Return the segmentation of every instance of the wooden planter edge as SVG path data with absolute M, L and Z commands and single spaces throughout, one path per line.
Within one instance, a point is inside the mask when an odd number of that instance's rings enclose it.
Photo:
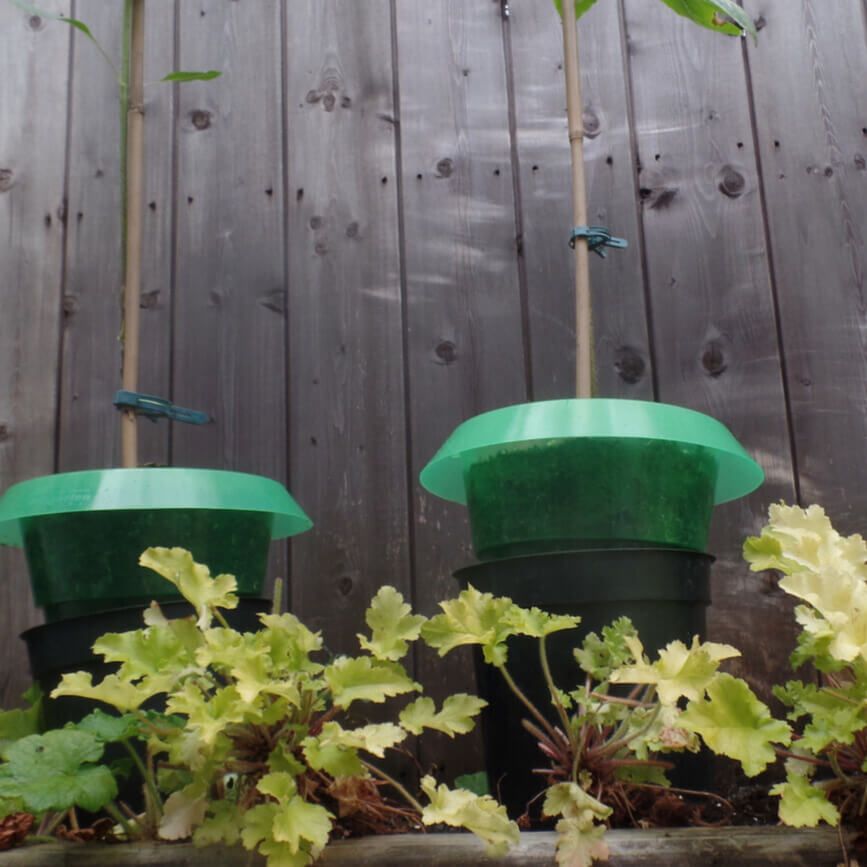
M 799 867 L 835 867 L 843 861 L 840 835 L 833 829 L 808 830 L 777 827 L 746 828 L 734 827 L 707 829 L 657 829 L 641 831 L 614 831 L 607 834 L 611 867 L 762 867 L 768 865 Z M 384 836 L 337 842 L 328 846 L 319 863 L 333 867 L 409 867 L 470 867 L 477 864 L 492 867 L 548 867 L 555 864 L 555 835 L 550 832 L 522 833 L 520 843 L 503 857 L 489 858 L 481 841 L 464 833 Z M 190 844 L 149 844 L 125 845 L 95 844 L 46 844 L 29 846 L 0 853 L 2 867 L 250 867 L 265 862 L 238 848 L 211 847 L 198 849 Z

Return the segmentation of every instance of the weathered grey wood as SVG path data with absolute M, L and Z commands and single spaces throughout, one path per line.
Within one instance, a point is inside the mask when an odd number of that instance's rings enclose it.
M 833 829 L 807 830 L 783 828 L 682 829 L 608 832 L 607 838 L 611 852 L 610 867 L 706 867 L 709 863 L 717 867 L 836 867 L 842 858 L 839 837 Z M 519 844 L 503 857 L 487 856 L 483 842 L 466 833 L 384 836 L 336 842 L 328 846 L 317 864 L 388 867 L 473 867 L 479 863 L 493 867 L 548 867 L 555 864 L 555 834 L 549 832 L 523 833 Z M 252 857 L 239 847 L 194 849 L 190 844 L 170 845 L 142 844 L 134 847 L 95 845 L 64 846 L 51 844 L 5 853 L 3 863 L 13 867 L 127 867 L 203 867 L 208 864 L 223 867 L 247 867 L 264 864 L 264 858 Z
M 571 230 L 569 150 L 565 103 L 561 22 L 550 0 L 513 3 L 508 29 L 511 41 L 516 123 L 516 142 L 520 176 L 523 251 L 527 281 L 533 398 L 574 397 L 575 309 L 572 253 L 566 244 Z M 584 152 L 588 184 L 588 206 L 593 224 L 607 225 L 614 234 L 629 239 L 629 249 L 609 252 L 606 259 L 591 255 L 598 395 L 653 399 L 653 384 L 641 262 L 641 243 L 628 105 L 628 85 L 624 78 L 624 48 L 618 2 L 599 3 L 579 21 L 583 95 L 586 107 Z
M 796 2 L 746 2 L 750 13 L 764 18 L 759 44 L 749 52 L 780 311 L 801 494 L 804 503 L 822 503 L 843 532 L 864 532 L 867 501 L 867 473 L 862 446 L 867 432 L 862 388 L 867 372 L 865 345 L 865 270 L 867 266 L 867 96 L 863 84 L 867 71 L 865 23 L 863 4 L 848 2 L 832 8 L 812 0 Z
M 414 600 L 422 613 L 433 614 L 438 602 L 458 592 L 450 573 L 471 558 L 464 508 L 431 497 L 416 484 L 420 470 L 459 422 L 481 411 L 524 400 L 526 396 L 525 361 L 522 337 L 507 94 L 499 3 L 451 3 L 439 0 L 429 3 L 395 3 L 399 68 L 410 426 L 412 449 L 409 465 L 414 484 Z M 470 653 L 457 652 L 431 665 L 432 655 L 419 653 L 417 673 L 435 697 L 473 688 Z M 435 756 L 423 755 L 425 762 L 438 762 L 447 776 L 481 767 L 479 755 L 468 753 L 467 738 L 460 746 L 441 738 Z
M 397 210 L 398 206 L 390 3 L 386 0 L 371 0 L 362 6 L 354 0 L 309 0 L 287 6 L 286 35 L 287 148 L 289 155 L 289 312 L 291 471 L 293 492 L 314 517 L 317 528 L 292 544 L 292 610 L 315 628 L 323 628 L 331 651 L 358 651 L 355 635 L 364 627 L 363 612 L 380 585 L 391 584 L 410 598 L 402 316 Z
M 58 469 L 69 470 L 114 465 L 119 455 L 119 427 L 113 397 L 120 384 L 121 323 L 120 120 L 116 73 L 87 38 L 77 30 L 74 35 L 70 121 L 66 272 L 63 303 L 64 315 L 61 422 Z M 146 88 L 146 201 L 155 206 L 146 210 L 142 291 L 142 390 L 165 394 L 169 376 L 171 247 L 170 220 L 172 173 L 172 87 L 154 82 Z M 146 34 L 146 81 L 155 82 L 173 67 L 174 3 L 166 2 L 150 6 Z M 98 0 L 77 11 L 116 65 L 120 63 L 122 5 L 112 0 Z M 142 422 L 141 462 L 166 461 L 167 429 Z
M 208 426 L 173 425 L 172 463 L 179 466 L 203 466 L 259 473 L 284 481 L 286 476 L 286 394 L 285 353 L 286 303 L 283 243 L 283 171 L 281 105 L 281 4 L 271 0 L 254 5 L 208 0 L 199 4 L 180 3 L 180 67 L 184 69 L 218 69 L 224 73 L 218 80 L 180 87 L 177 123 L 178 170 L 173 392 L 176 403 L 208 412 L 216 421 Z M 285 575 L 285 545 L 274 545 L 273 573 Z
M 66 25 L 46 21 L 7 3 L 0 5 L 0 57 L 4 61 L 0 80 L 0 239 L 0 417 L 0 492 L 16 481 L 53 471 L 63 243 L 63 226 L 58 216 L 63 204 L 66 125 L 67 66 L 70 35 Z M 23 645 L 17 634 L 37 622 L 22 552 L 0 547 L 0 708 L 17 703 L 29 680 Z M 46 11 L 69 13 L 67 2 L 46 3 Z
M 629 1 L 625 3 L 638 151 L 656 363 L 660 399 L 704 411 L 726 423 L 764 467 L 768 481 L 754 496 L 717 509 L 710 549 L 717 557 L 709 618 L 710 636 L 737 645 L 744 652 L 736 667 L 766 696 L 768 685 L 783 679 L 794 638 L 790 604 L 744 567 L 740 553 L 745 534 L 758 528 L 765 516 L 768 503 L 793 496 L 793 475 L 760 196 L 740 40 L 723 38 L 674 15 L 662 4 Z

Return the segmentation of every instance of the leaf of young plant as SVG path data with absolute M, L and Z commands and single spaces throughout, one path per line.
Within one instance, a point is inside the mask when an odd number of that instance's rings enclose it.
M 320 744 L 319 739 L 313 736 L 305 738 L 302 742 L 304 756 L 308 764 L 312 769 L 322 771 L 338 779 L 348 777 L 364 777 L 367 772 L 356 750 L 332 744 L 324 746 Z
M 375 661 L 368 657 L 340 657 L 325 669 L 324 676 L 331 690 L 335 705 L 347 709 L 354 701 L 361 700 L 382 703 L 389 697 L 421 690 L 420 685 L 411 680 L 399 664 Z
M 467 589 L 461 592 L 458 598 L 439 603 L 443 613 L 432 618 L 422 627 L 421 636 L 427 644 L 437 650 L 442 657 L 457 647 L 465 645 L 481 645 L 485 662 L 497 666 L 505 665 L 507 657 L 506 639 L 516 633 L 507 615 L 516 607 L 510 599 L 480 592 L 470 585 Z
M 472 695 L 460 693 L 448 697 L 444 700 L 441 710 L 437 712 L 433 699 L 426 697 L 419 698 L 405 707 L 401 712 L 399 717 L 401 725 L 412 734 L 419 735 L 425 728 L 437 730 L 451 737 L 457 734 L 466 734 L 474 728 L 475 718 L 488 703 L 484 700 Z
M 385 750 L 393 747 L 406 738 L 406 733 L 401 727 L 391 723 L 370 724 L 352 729 L 343 729 L 338 722 L 330 721 L 323 726 L 321 732 L 318 736 L 320 747 L 337 746 L 350 749 L 364 750 L 380 758 L 384 757 Z
M 77 672 L 70 674 L 64 674 L 59 685 L 51 693 L 52 698 L 68 695 L 94 699 L 110 705 L 123 713 L 136 710 L 147 700 L 163 691 L 158 686 L 154 687 L 145 679 L 135 684 L 121 678 L 115 674 L 107 675 L 99 684 L 93 685 L 91 672 Z
M 425 617 L 411 614 L 411 607 L 404 601 L 404 597 L 392 586 L 382 586 L 374 597 L 366 613 L 366 622 L 372 633 L 371 640 L 360 634 L 356 635 L 361 647 L 380 660 L 400 661 L 409 650 L 409 642 L 418 639 Z
M 637 632 L 629 617 L 620 617 L 602 629 L 602 638 L 592 632 L 585 637 L 581 648 L 574 651 L 574 657 L 584 672 L 598 682 L 608 681 L 612 671 L 635 660 L 626 639 L 637 638 Z
M 595 862 L 609 860 L 610 852 L 605 840 L 606 826 L 602 824 L 587 824 L 576 818 L 565 818 L 558 821 L 555 827 L 558 836 L 556 844 L 556 862 L 563 867 L 589 867 Z
M 321 635 L 310 631 L 298 618 L 288 612 L 280 615 L 268 614 L 260 614 L 259 618 L 265 629 L 258 632 L 256 636 L 269 651 L 276 670 L 306 672 L 316 673 L 322 670 L 322 666 L 309 660 L 309 655 L 322 649 Z
M 733 0 L 662 0 L 666 5 L 679 14 L 706 28 L 728 35 L 738 36 L 745 32 L 756 38 L 757 34 L 754 23 L 747 13 Z
M 707 687 L 708 700 L 692 701 L 680 717 L 681 725 L 699 734 L 711 750 L 739 761 L 748 776 L 755 776 L 775 759 L 774 744 L 788 745 L 791 741 L 791 731 L 785 722 L 773 719 L 767 706 L 759 700 L 745 682 L 726 674 L 719 674 Z
M 153 570 L 172 583 L 195 609 L 198 616 L 197 624 L 201 630 L 210 626 L 214 608 L 233 609 L 237 607 L 238 599 L 234 592 L 238 587 L 234 576 L 224 574 L 212 578 L 207 566 L 195 562 L 190 552 L 181 548 L 170 548 L 150 547 L 142 554 L 139 560 L 140 565 Z
M 287 844 L 291 853 L 296 854 L 300 851 L 303 839 L 310 843 L 314 857 L 326 846 L 331 832 L 333 816 L 323 807 L 317 804 L 309 803 L 300 797 L 296 796 L 286 803 L 280 803 L 272 825 L 273 839 L 277 842 Z
M 425 776 L 421 781 L 421 789 L 431 802 L 422 811 L 422 822 L 427 825 L 446 824 L 453 827 L 464 827 L 486 842 L 488 854 L 493 857 L 503 855 L 513 845 L 518 843 L 520 834 L 517 824 L 508 819 L 505 808 L 489 796 L 478 796 L 467 790 L 450 790 L 444 783 L 437 786 L 433 777 Z
M 527 609 L 513 604 L 505 613 L 504 620 L 513 633 L 538 638 L 542 638 L 559 631 L 577 628 L 582 619 L 578 616 L 549 614 L 536 607 Z
M 279 801 L 287 801 L 292 798 L 297 794 L 297 786 L 293 775 L 285 772 L 272 772 L 262 777 L 259 781 L 257 785 L 258 790 L 264 794 L 272 797 Z
M 264 840 L 272 839 L 273 822 L 279 808 L 275 801 L 254 806 L 243 813 L 243 825 L 240 836 L 243 846 L 248 850 L 252 851 Z
M 839 825 L 840 817 L 838 809 L 830 802 L 824 789 L 811 783 L 807 777 L 799 774 L 789 774 L 786 782 L 775 785 L 770 790 L 770 794 L 780 796 L 779 816 L 784 823 L 793 827 L 816 827 L 821 820 L 833 826 Z
M 293 853 L 288 845 L 271 839 L 263 841 L 259 847 L 259 852 L 266 857 L 266 867 L 305 867 L 312 864 L 316 857 L 309 849 L 308 843 L 302 844 L 300 851 Z
M 103 743 L 112 743 L 122 741 L 134 737 L 139 733 L 140 725 L 138 718 L 133 714 L 128 713 L 120 716 L 109 715 L 97 708 L 74 725 L 76 729 L 89 733 Z
M 234 685 L 216 690 L 211 697 L 205 695 L 198 686 L 189 681 L 184 684 L 183 689 L 173 692 L 168 698 L 166 707 L 169 712 L 181 714 L 187 718 L 187 726 L 195 732 L 206 746 L 212 746 L 217 736 L 231 724 L 243 721 L 246 710 L 245 705 Z
M 221 76 L 223 72 L 216 70 L 209 70 L 207 71 L 175 71 L 164 76 L 161 80 L 163 82 L 178 82 L 207 81 L 215 79 Z
M 95 813 L 117 796 L 117 785 L 108 767 L 92 764 L 102 759 L 103 745 L 91 734 L 73 729 L 49 731 L 43 735 L 31 735 L 10 745 L 3 754 L 6 761 L 0 781 L 0 798 L 21 798 L 28 811 L 35 814 L 50 811 L 64 811 L 76 806 Z
M 585 13 L 598 1 L 596 0 L 574 0 L 576 21 Z M 563 12 L 562 7 L 562 0 L 553 0 L 555 8 L 560 16 L 562 17 Z
M 456 788 L 467 790 L 479 796 L 490 795 L 491 791 L 488 775 L 486 771 L 480 771 L 475 773 L 460 775 L 455 778 L 454 784 Z
M 182 790 L 172 793 L 165 802 L 158 830 L 158 838 L 165 840 L 180 840 L 189 838 L 192 834 L 194 828 L 203 822 L 208 806 L 208 799 L 203 795 L 200 785 L 194 784 Z
M 41 726 L 42 698 L 37 686 L 28 708 L 17 708 L 5 711 L 0 711 L 0 754 L 10 744 L 30 735 L 39 733 Z M 26 700 L 29 694 L 24 694 Z
M 243 819 L 241 811 L 235 802 L 225 800 L 209 801 L 207 808 L 207 815 L 203 822 L 195 828 L 193 835 L 193 842 L 197 847 L 220 844 L 228 846 L 234 846 L 239 842 Z
M 705 688 L 714 676 L 721 660 L 740 656 L 740 652 L 731 646 L 709 642 L 701 644 L 696 635 L 690 648 L 680 641 L 673 641 L 660 651 L 658 660 L 650 665 L 644 661 L 643 648 L 637 637 L 626 638 L 625 641 L 637 662 L 633 665 L 628 665 L 611 672 L 610 679 L 612 683 L 645 683 L 655 685 L 661 704 L 674 705 L 682 696 L 694 701 L 703 696 Z
M 581 819 L 589 824 L 596 820 L 606 820 L 613 810 L 592 796 L 578 784 L 569 782 L 552 785 L 547 789 L 542 811 L 543 815 L 549 817 L 562 816 L 566 818 L 577 818 Z

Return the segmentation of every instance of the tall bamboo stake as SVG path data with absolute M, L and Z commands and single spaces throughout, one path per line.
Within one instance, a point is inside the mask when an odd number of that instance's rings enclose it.
M 573 226 L 584 226 L 588 224 L 587 214 L 586 183 L 583 153 L 583 105 L 581 91 L 579 54 L 574 0 L 563 0 L 562 8 L 568 125 L 571 151 Z M 577 238 L 574 243 L 575 259 L 576 325 L 576 392 L 579 399 L 592 397 L 594 389 L 594 356 L 588 244 L 586 238 Z
M 123 74 L 126 78 L 125 109 L 125 160 L 123 184 L 125 189 L 123 246 L 124 254 L 122 386 L 124 390 L 137 391 L 140 345 L 140 289 L 142 258 L 142 233 L 144 130 L 144 12 L 145 0 L 127 0 L 129 17 L 129 63 Z M 124 467 L 135 467 L 138 463 L 137 432 L 137 419 L 134 411 L 127 409 L 122 413 L 121 428 L 122 463 Z

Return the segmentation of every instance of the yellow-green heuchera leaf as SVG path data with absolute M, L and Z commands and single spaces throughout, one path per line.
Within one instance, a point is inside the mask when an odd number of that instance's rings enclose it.
M 433 699 L 426 697 L 419 698 L 404 708 L 399 717 L 401 725 L 410 732 L 417 735 L 422 733 L 425 728 L 437 730 L 451 737 L 471 731 L 475 724 L 475 718 L 487 702 L 475 696 L 461 693 L 450 696 L 444 700 L 441 710 L 437 712 Z
M 611 673 L 610 680 L 614 683 L 643 683 L 655 685 L 661 704 L 674 705 L 682 696 L 692 700 L 700 698 L 717 671 L 720 661 L 740 655 L 739 651 L 728 645 L 709 642 L 702 645 L 696 635 L 690 648 L 679 640 L 669 643 L 659 654 L 659 659 L 650 665 L 645 659 L 642 645 L 637 636 L 630 636 L 625 639 L 637 663 L 623 667 Z
M 146 677 L 135 684 L 114 674 L 107 675 L 99 684 L 93 685 L 91 673 L 77 672 L 63 675 L 60 683 L 51 693 L 52 698 L 63 696 L 76 696 L 101 701 L 118 709 L 122 713 L 136 710 L 148 699 L 163 692 L 162 684 L 152 685 Z
M 608 859 L 609 851 L 604 839 L 606 827 L 604 823 L 612 812 L 610 808 L 592 796 L 577 784 L 564 782 L 548 787 L 542 811 L 543 815 L 551 817 L 562 816 L 555 827 L 558 834 L 556 861 L 564 867 L 587 867 L 595 861 Z
M 422 812 L 422 822 L 427 825 L 446 824 L 453 827 L 462 827 L 470 831 L 487 843 L 488 854 L 492 856 L 502 855 L 521 838 L 518 826 L 508 818 L 505 808 L 489 796 L 479 796 L 462 789 L 450 790 L 444 783 L 437 786 L 433 777 L 425 776 L 421 781 L 421 789 L 431 802 Z
M 833 826 L 839 825 L 840 815 L 838 810 L 828 799 L 825 790 L 819 786 L 813 785 L 805 775 L 797 774 L 789 774 L 786 782 L 778 784 L 771 788 L 770 793 L 781 797 L 779 808 L 780 819 L 787 825 L 795 827 L 816 827 L 821 820 Z
M 181 548 L 150 547 L 142 554 L 139 560 L 140 565 L 153 570 L 176 586 L 179 591 L 193 606 L 198 616 L 197 625 L 202 629 L 209 628 L 214 608 L 234 609 L 238 603 L 238 598 L 235 594 L 237 583 L 234 576 L 225 574 L 212 577 L 207 566 L 195 562 L 190 552 Z
M 361 647 L 377 658 L 383 660 L 398 661 L 405 656 L 409 648 L 409 642 L 418 638 L 422 624 L 427 620 L 424 616 L 411 614 L 411 607 L 404 601 L 404 597 L 392 586 L 383 586 L 372 600 L 366 614 L 366 622 L 372 634 L 370 639 L 359 633 L 357 637 Z
M 774 744 L 788 745 L 791 741 L 791 733 L 787 723 L 772 718 L 766 705 L 759 700 L 745 682 L 726 674 L 718 674 L 707 688 L 707 699 L 691 702 L 680 716 L 680 725 L 699 734 L 710 749 L 717 753 L 740 761 L 747 776 L 754 776 L 764 770 L 775 758 Z
M 744 546 L 744 555 L 754 571 L 776 569 L 786 574 L 778 586 L 807 604 L 796 609 L 796 620 L 832 658 L 849 664 L 857 659 L 867 660 L 867 545 L 860 535 L 843 537 L 835 530 L 822 508 L 815 505 L 805 509 L 777 504 L 770 507 L 769 522 L 760 536 L 748 539 Z
M 323 726 L 318 738 L 321 747 L 337 746 L 350 749 L 364 750 L 380 758 L 384 756 L 386 750 L 403 741 L 406 737 L 406 733 L 400 726 L 390 723 L 382 723 L 372 724 L 352 729 L 344 729 L 338 722 L 330 721 Z
M 432 618 L 422 627 L 421 636 L 427 644 L 437 650 L 442 657 L 457 647 L 467 645 L 481 645 L 485 662 L 497 666 L 505 664 L 507 657 L 506 640 L 516 633 L 515 623 L 517 606 L 508 598 L 480 592 L 470 585 L 467 589 L 461 592 L 457 598 L 439 603 L 443 613 Z
M 331 690 L 335 705 L 347 709 L 354 701 L 361 700 L 381 703 L 390 697 L 421 690 L 420 685 L 411 680 L 399 664 L 374 660 L 368 657 L 340 657 L 325 669 L 324 676 Z

